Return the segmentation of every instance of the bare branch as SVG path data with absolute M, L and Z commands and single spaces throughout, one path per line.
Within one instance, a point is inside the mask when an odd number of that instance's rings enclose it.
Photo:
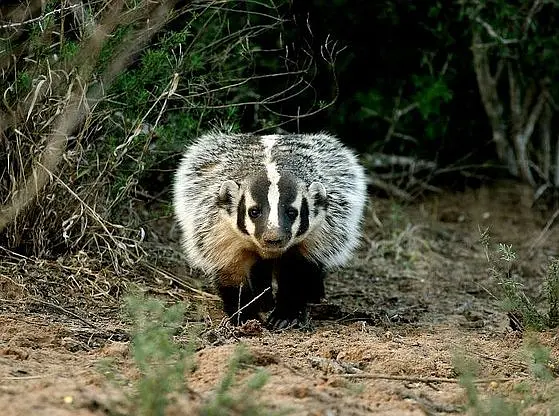
M 526 17 L 525 21 L 522 28 L 523 35 L 522 36 L 522 40 L 525 40 L 527 38 L 529 29 L 533 21 L 534 16 L 542 9 L 543 5 L 543 4 L 542 0 L 535 0 L 529 12 Z
M 510 60 L 507 64 L 507 71 L 509 86 L 509 95 L 511 116 L 511 120 L 513 128 L 513 134 L 515 135 L 521 132 L 523 124 L 523 117 L 521 105 L 521 93 L 517 83 L 515 74 L 512 68 L 512 63 L 511 65 Z
M 557 139 L 555 145 L 555 169 L 553 181 L 555 187 L 559 187 L 559 136 L 558 134 Z
M 528 116 L 522 134 L 524 136 L 525 144 L 527 143 L 533 132 L 536 124 L 542 113 L 544 106 L 547 101 L 547 95 L 545 91 L 542 91 L 539 96 L 537 101 Z
M 406 156 L 378 153 L 367 153 L 364 157 L 364 162 L 369 169 L 382 168 L 397 166 L 412 166 L 416 169 L 425 169 L 434 170 L 437 166 L 435 162 L 415 158 Z
M 396 186 L 389 183 L 371 175 L 368 178 L 368 184 L 374 187 L 381 189 L 385 191 L 389 194 L 400 199 L 408 202 L 413 200 L 413 197 L 407 192 L 401 189 Z
M 506 129 L 503 117 L 503 107 L 498 95 L 497 87 L 497 83 L 503 67 L 503 60 L 499 61 L 497 70 L 495 76 L 491 75 L 490 67 L 486 49 L 479 47 L 481 38 L 478 32 L 474 31 L 472 42 L 472 48 L 474 67 L 479 90 L 483 104 L 491 126 L 498 156 L 500 160 L 509 164 L 509 170 L 514 171 L 515 167 L 514 159 L 509 159 L 509 145 L 506 139 Z
M 522 124 L 526 123 L 526 117 L 529 113 L 530 109 L 534 103 L 534 99 L 536 98 L 537 88 L 536 84 L 534 82 L 530 82 L 524 94 L 523 102 L 522 107 Z
M 530 163 L 527 146 L 529 141 L 532 136 L 535 126 L 542 113 L 547 97 L 545 90 L 540 93 L 535 105 L 530 110 L 527 105 L 521 106 L 520 90 L 517 84 L 516 73 L 509 64 L 508 70 L 511 110 L 511 115 L 513 127 L 512 135 L 520 174 L 523 179 L 527 181 L 530 185 L 535 186 L 535 181 L 530 168 Z M 528 113 L 523 113 L 523 108 Z
M 520 42 L 516 39 L 506 39 L 499 35 L 495 29 L 488 23 L 484 21 L 483 21 L 479 16 L 475 18 L 475 21 L 482 25 L 486 31 L 492 38 L 496 39 L 499 43 L 507 45 L 508 44 L 512 44 Z
M 551 131 L 552 111 L 550 103 L 547 100 L 542 111 L 542 115 L 539 122 L 539 128 L 541 145 L 540 158 L 540 164 L 545 180 L 548 181 L 552 178 L 550 177 L 551 169 L 551 157 L 552 153 L 551 140 Z

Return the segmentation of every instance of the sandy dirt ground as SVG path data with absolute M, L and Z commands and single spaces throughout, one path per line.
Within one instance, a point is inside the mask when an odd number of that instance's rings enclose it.
M 177 285 L 163 275 L 136 275 L 136 279 L 149 293 L 171 302 L 183 302 L 198 313 L 198 320 L 185 321 L 183 334 L 176 341 L 185 343 L 190 329 L 203 327 L 196 336 L 195 366 L 186 376 L 188 386 L 174 396 L 166 414 L 197 414 L 219 384 L 238 345 L 243 343 L 253 359 L 237 371 L 235 388 L 240 388 L 256 371 L 265 370 L 270 379 L 253 395 L 265 415 L 280 411 L 295 415 L 410 415 L 479 414 L 500 398 L 515 406 L 521 414 L 559 414 L 559 385 L 555 379 L 538 379 L 530 346 L 535 343 L 551 352 L 544 366 L 554 375 L 555 361 L 559 356 L 559 340 L 555 329 L 534 333 L 514 331 L 500 300 L 502 289 L 491 273 L 479 232 L 488 228 L 492 247 L 500 243 L 512 244 L 517 256 L 509 275 L 518 280 L 538 305 L 546 305 L 543 288 L 548 262 L 559 255 L 559 234 L 553 224 L 545 229 L 553 213 L 531 205 L 531 190 L 513 183 L 501 183 L 473 190 L 433 195 L 408 206 L 386 199 L 373 199 L 368 211 L 362 247 L 349 267 L 328 275 L 326 300 L 312 308 L 312 327 L 309 331 L 291 330 L 272 333 L 257 325 L 239 330 L 222 327 L 219 302 Z M 5 272 L 0 273 L 0 414 L 5 415 L 96 415 L 130 414 L 129 399 L 140 376 L 131 357 L 129 327 L 121 317 L 121 298 L 131 279 L 112 276 L 109 269 L 97 267 L 91 256 L 81 252 L 71 259 L 39 260 L 13 256 L 0 258 Z M 459 376 L 461 362 L 475 363 L 475 384 L 480 408 L 473 408 Z M 188 269 L 178 261 L 170 260 L 158 267 L 173 275 L 188 274 Z M 102 364 L 108 359 L 115 365 L 109 376 Z M 490 410 L 486 414 L 515 414 Z

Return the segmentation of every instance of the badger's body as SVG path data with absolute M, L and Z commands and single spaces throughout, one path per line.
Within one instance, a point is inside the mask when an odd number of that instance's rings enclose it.
M 225 312 L 231 316 L 270 286 L 273 278 L 277 281 L 275 307 L 267 321 L 271 327 L 279 328 L 302 323 L 305 318 L 307 302 L 317 302 L 323 294 L 323 274 L 325 270 L 342 265 L 349 259 L 359 240 L 361 219 L 366 200 L 366 183 L 364 171 L 353 152 L 341 144 L 335 137 L 324 134 L 253 135 L 212 133 L 201 137 L 188 147 L 177 171 L 174 184 L 174 208 L 182 233 L 182 243 L 190 265 L 200 269 L 213 278 L 224 303 Z M 271 290 L 237 314 L 237 322 L 257 317 L 258 312 L 273 301 Z

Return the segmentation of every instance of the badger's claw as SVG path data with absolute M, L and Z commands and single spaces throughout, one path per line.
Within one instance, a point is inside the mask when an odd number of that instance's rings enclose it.
M 307 328 L 309 323 L 309 318 L 307 309 L 305 308 L 304 310 L 297 312 L 294 315 L 293 312 L 289 313 L 283 312 L 276 309 L 270 313 L 267 319 L 266 323 L 266 327 L 271 330 L 280 330 L 296 328 Z
M 276 330 L 290 329 L 293 328 L 300 327 L 302 323 L 296 318 L 290 319 L 272 318 L 268 320 L 266 325 L 269 329 Z

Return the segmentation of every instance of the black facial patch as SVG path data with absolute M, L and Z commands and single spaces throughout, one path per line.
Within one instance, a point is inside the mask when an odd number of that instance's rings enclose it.
M 294 220 L 287 215 L 287 211 L 295 201 L 297 197 L 297 186 L 296 182 L 292 176 L 288 174 L 283 174 L 280 178 L 278 185 L 280 195 L 278 211 L 279 217 L 279 227 L 287 234 L 286 238 L 291 239 L 291 231 Z M 297 216 L 301 215 L 300 211 Z
M 299 228 L 297 233 L 297 237 L 303 234 L 308 230 L 309 226 L 309 210 L 308 203 L 306 198 L 303 198 L 301 203 L 301 207 L 299 215 L 300 217 L 300 223 Z
M 270 210 L 268 202 L 268 193 L 270 182 L 267 178 L 266 173 L 261 173 L 252 182 L 250 188 L 250 194 L 256 205 L 260 209 L 261 213 L 259 217 L 251 219 L 255 226 L 255 236 L 258 240 L 262 235 L 266 228 L 266 223 Z
M 278 187 L 280 192 L 280 205 L 290 206 L 295 200 L 297 196 L 297 185 L 295 181 L 290 174 L 282 174 L 278 183 Z
M 243 194 L 240 199 L 238 206 L 237 215 L 237 226 L 240 231 L 248 235 L 248 230 L 247 232 L 245 221 L 246 206 L 245 199 L 245 195 Z

